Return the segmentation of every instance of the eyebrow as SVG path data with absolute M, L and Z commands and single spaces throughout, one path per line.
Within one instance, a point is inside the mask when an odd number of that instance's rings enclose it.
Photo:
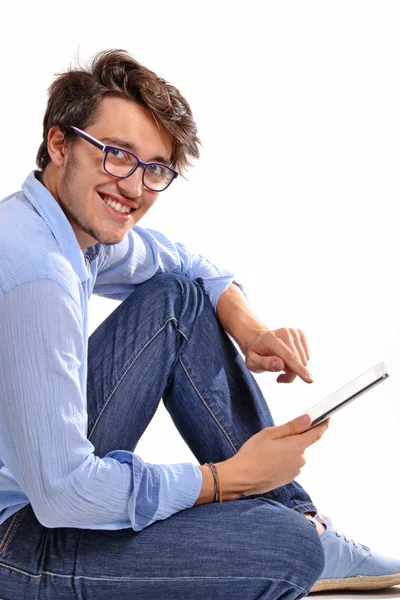
M 112 137 L 103 137 L 100 141 L 106 144 L 116 146 L 122 149 L 126 149 L 134 154 L 138 154 L 138 149 L 136 145 L 126 140 L 120 138 Z M 168 159 L 165 157 L 160 155 L 156 155 L 148 162 L 158 162 L 162 163 L 166 165 L 170 165 L 172 159 Z

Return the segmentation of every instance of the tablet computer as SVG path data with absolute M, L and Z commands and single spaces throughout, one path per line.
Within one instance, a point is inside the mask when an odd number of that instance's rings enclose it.
M 385 363 L 381 362 L 368 370 L 338 390 L 303 413 L 304 414 L 310 414 L 313 420 L 310 426 L 310 429 L 314 427 L 325 420 L 333 414 L 357 398 L 383 381 L 387 379 L 389 375 Z

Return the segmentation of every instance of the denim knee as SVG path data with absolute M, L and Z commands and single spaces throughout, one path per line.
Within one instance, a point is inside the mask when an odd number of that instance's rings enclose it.
M 193 295 L 202 297 L 204 293 L 202 287 L 198 282 L 183 275 L 174 273 L 158 273 L 137 287 L 141 287 L 146 288 L 148 294 L 157 294 L 164 294 L 168 296 L 179 296 Z M 131 297 L 134 298 L 134 293 Z
M 303 590 L 306 594 L 318 579 L 324 568 L 324 552 L 315 525 L 302 514 L 279 503 L 260 497 L 253 502 L 266 504 L 265 511 L 253 511 L 251 515 L 253 523 L 252 527 L 257 530 L 257 544 L 265 563 L 265 571 L 264 575 L 272 580 L 284 582 L 294 590 Z
M 287 530 L 287 540 L 286 545 L 290 559 L 287 563 L 288 574 L 290 581 L 294 578 L 297 584 L 308 592 L 320 576 L 324 568 L 325 563 L 324 552 L 317 530 L 313 522 L 306 518 L 303 514 L 289 508 L 292 514 L 290 521 L 290 530 Z
M 176 321 L 179 330 L 187 339 L 190 335 L 194 324 L 199 314 L 206 311 L 207 315 L 215 317 L 215 313 L 207 296 L 198 282 L 180 274 L 168 274 L 160 273 L 155 275 L 148 280 L 136 286 L 132 293 L 125 300 L 127 315 L 127 322 L 136 322 L 129 317 L 132 310 L 138 320 L 144 314 L 147 319 L 150 315 L 161 323 L 172 319 Z

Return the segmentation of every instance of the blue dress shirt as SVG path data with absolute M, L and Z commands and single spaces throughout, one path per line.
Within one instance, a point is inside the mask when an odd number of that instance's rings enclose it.
M 132 527 L 136 531 L 193 505 L 200 493 L 202 478 L 200 470 L 192 463 L 161 465 L 147 463 L 131 452 L 116 449 L 102 458 L 95 455 L 93 446 L 87 438 L 87 417 L 86 394 L 88 333 L 88 301 L 92 293 L 122 301 L 140 284 L 159 272 L 180 273 L 192 279 L 202 277 L 214 309 L 220 296 L 234 280 L 232 274 L 213 265 L 200 255 L 191 253 L 181 244 L 171 242 L 161 233 L 135 226 L 120 243 L 110 246 L 98 244 L 82 252 L 71 226 L 60 206 L 32 171 L 22 186 L 23 190 L 0 201 L 0 523 L 30 502 L 40 523 L 47 527 L 71 527 L 93 529 L 116 529 Z M 147 494 L 148 484 L 153 486 L 158 502 L 156 513 Z

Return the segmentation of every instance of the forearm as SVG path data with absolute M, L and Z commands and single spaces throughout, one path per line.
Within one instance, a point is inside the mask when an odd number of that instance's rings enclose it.
M 249 307 L 244 296 L 237 285 L 231 284 L 224 293 L 220 297 L 216 309 L 217 318 L 228 334 L 232 336 L 238 344 L 243 353 L 247 346 L 257 333 L 268 330 L 268 328 L 256 315 Z

